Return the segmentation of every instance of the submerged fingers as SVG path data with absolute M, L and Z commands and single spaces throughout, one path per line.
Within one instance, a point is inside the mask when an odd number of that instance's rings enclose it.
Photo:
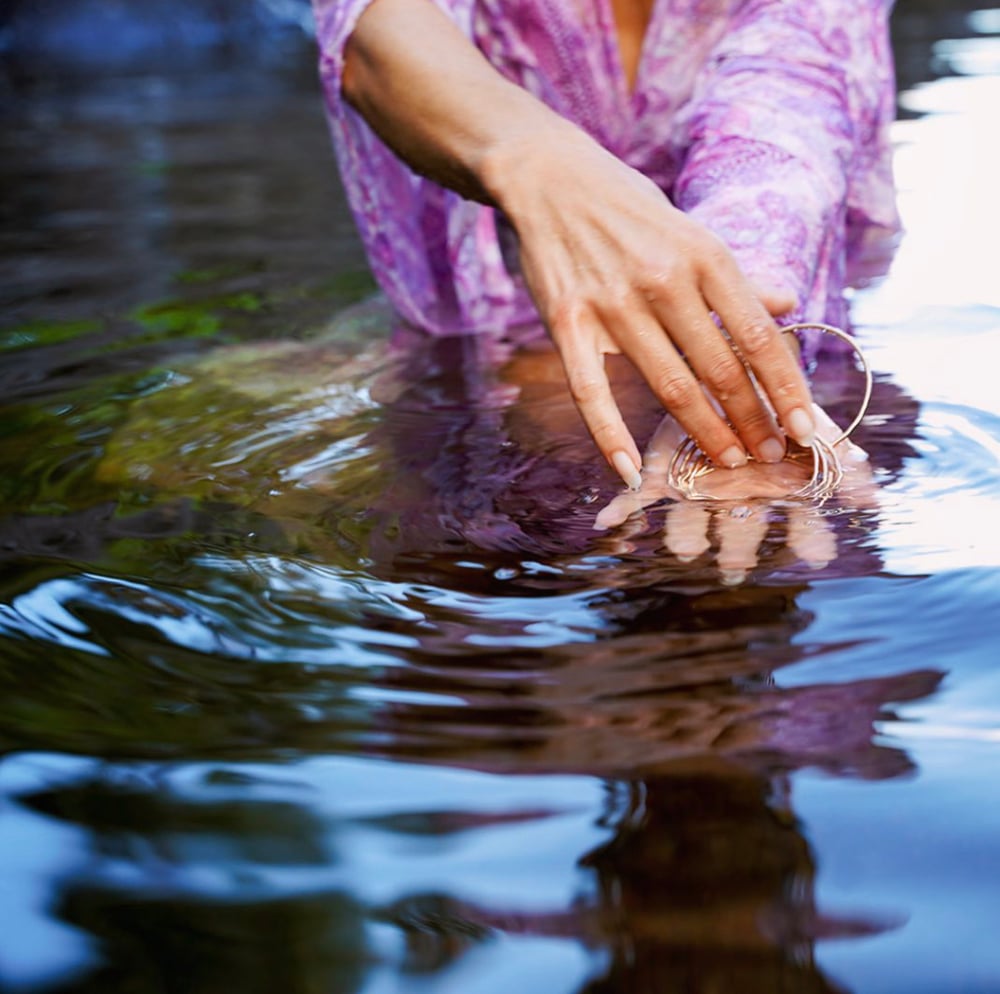
M 719 509 L 714 518 L 719 544 L 717 563 L 721 579 L 729 586 L 743 582 L 748 574 L 758 563 L 758 550 L 768 530 L 769 518 L 766 506 L 760 505 L 753 507 L 744 504 Z
M 779 540 L 774 549 L 784 548 L 797 560 L 814 569 L 824 568 L 838 557 L 838 546 L 832 518 L 816 506 L 806 503 L 789 503 L 780 508 L 762 501 L 709 501 L 682 499 L 671 502 L 666 510 L 662 528 L 662 547 L 683 564 L 693 563 L 715 550 L 713 558 L 721 579 L 727 586 L 743 583 L 753 570 L 761 565 L 763 543 L 772 531 Z M 611 529 L 628 522 L 614 537 L 619 537 L 626 532 L 630 541 L 649 526 L 644 511 L 653 501 L 652 491 L 636 494 L 622 494 L 599 513 L 594 528 Z M 786 559 L 772 550 L 770 556 Z
M 664 546 L 682 563 L 692 562 L 709 550 L 711 544 L 708 533 L 710 517 L 707 507 L 699 502 L 683 500 L 671 505 L 667 512 L 664 528 Z
M 787 542 L 790 550 L 803 562 L 815 569 L 821 569 L 834 560 L 837 554 L 836 538 L 829 519 L 825 517 L 814 508 L 804 505 L 795 505 L 789 509 L 787 527 Z

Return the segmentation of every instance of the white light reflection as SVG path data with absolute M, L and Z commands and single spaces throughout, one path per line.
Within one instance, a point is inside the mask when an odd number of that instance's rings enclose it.
M 1000 545 L 994 524 L 1000 517 L 998 478 L 1000 342 L 1000 198 L 997 185 L 1000 174 L 1000 75 L 939 79 L 900 95 L 901 108 L 924 116 L 895 123 L 898 203 L 906 231 L 889 275 L 879 284 L 857 294 L 853 313 L 872 363 L 922 403 L 921 433 L 931 448 L 899 484 L 888 488 L 882 536 L 887 569 L 903 574 L 1000 565 Z M 1000 39 L 973 39 L 993 52 L 991 68 L 1000 70 Z M 940 53 L 973 52 L 957 43 L 941 42 Z
M 1000 306 L 1000 274 L 997 263 L 1000 232 L 1000 199 L 997 195 L 997 178 L 1000 174 L 1000 130 L 997 126 L 1000 103 L 1000 76 L 943 79 L 917 87 L 900 97 L 902 108 L 928 116 L 895 122 L 894 138 L 897 145 L 895 164 L 899 207 L 906 231 L 888 278 L 876 288 L 859 294 L 855 314 L 862 325 L 904 322 L 921 308 L 938 307 Z

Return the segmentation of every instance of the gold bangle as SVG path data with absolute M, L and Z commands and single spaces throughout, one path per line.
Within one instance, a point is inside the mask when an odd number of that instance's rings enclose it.
M 803 322 L 783 327 L 783 333 L 790 334 L 805 330 L 817 330 L 834 336 L 847 343 L 854 351 L 860 360 L 865 380 L 863 396 L 858 412 L 847 428 L 832 442 L 817 436 L 809 446 L 789 448 L 785 461 L 800 462 L 810 452 L 812 465 L 809 479 L 801 488 L 786 496 L 791 500 L 814 501 L 822 502 L 834 493 L 843 479 L 844 471 L 835 447 L 850 437 L 860 424 L 867 412 L 873 388 L 873 378 L 870 366 L 861 348 L 853 338 L 841 329 L 818 322 Z M 717 469 L 690 436 L 686 436 L 674 453 L 667 471 L 667 484 L 690 500 L 713 500 L 717 498 L 698 489 L 696 481 Z M 745 362 L 737 349 L 737 355 Z

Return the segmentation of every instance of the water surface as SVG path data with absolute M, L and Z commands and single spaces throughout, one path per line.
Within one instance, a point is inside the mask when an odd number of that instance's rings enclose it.
M 592 528 L 617 484 L 595 461 L 548 356 L 490 339 L 400 343 L 373 290 L 336 185 L 307 43 L 283 32 L 280 58 L 194 42 L 185 59 L 31 69 L 9 60 L 2 120 L 0 559 L 0 986 L 13 992 L 534 991 L 988 992 L 1000 989 L 1000 813 L 989 801 L 1000 758 L 1000 541 L 1000 406 L 995 387 L 1000 289 L 995 277 L 1000 29 L 994 12 L 911 4 L 896 15 L 901 87 L 897 168 L 906 233 L 888 277 L 856 293 L 856 329 L 878 374 L 873 404 L 858 436 L 870 454 L 870 483 L 857 495 L 811 509 L 771 506 L 756 555 L 737 576 L 718 561 L 729 510 L 714 514 L 711 549 L 692 560 L 670 552 L 671 502 L 658 502 L 609 532 Z M 843 421 L 856 405 L 861 381 L 851 362 L 827 360 L 816 388 Z M 639 399 L 629 417 L 648 436 L 656 420 Z M 134 51 L 153 44 L 135 28 Z

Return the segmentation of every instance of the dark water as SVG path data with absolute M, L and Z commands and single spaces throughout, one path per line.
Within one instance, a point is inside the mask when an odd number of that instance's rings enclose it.
M 897 128 L 900 201 L 908 231 L 888 278 L 858 293 L 854 320 L 878 374 L 874 401 L 858 438 L 870 452 L 870 482 L 855 496 L 808 511 L 778 505 L 735 566 L 721 549 L 734 524 L 726 512 L 711 521 L 713 548 L 692 560 L 670 551 L 674 511 L 662 501 L 607 533 L 591 527 L 616 485 L 595 462 L 546 354 L 513 357 L 499 340 L 391 344 L 391 322 L 377 305 L 334 178 L 307 42 L 289 25 L 302 7 L 269 3 L 240 18 L 231 3 L 159 32 L 124 6 L 78 3 L 78 18 L 14 4 L 4 28 L 0 233 L 0 990 L 61 992 L 717 991 L 988 992 L 1000 990 L 1000 806 L 993 800 L 1000 761 L 1000 405 L 996 390 L 1000 297 L 996 260 L 1000 25 L 996 12 L 910 3 L 896 13 L 902 118 Z M 850 364 L 827 362 L 816 387 L 840 418 L 849 417 L 861 384 Z M 630 418 L 648 434 L 652 414 L 638 402 Z M 105 51 L 94 38 L 113 28 L 122 34 Z

